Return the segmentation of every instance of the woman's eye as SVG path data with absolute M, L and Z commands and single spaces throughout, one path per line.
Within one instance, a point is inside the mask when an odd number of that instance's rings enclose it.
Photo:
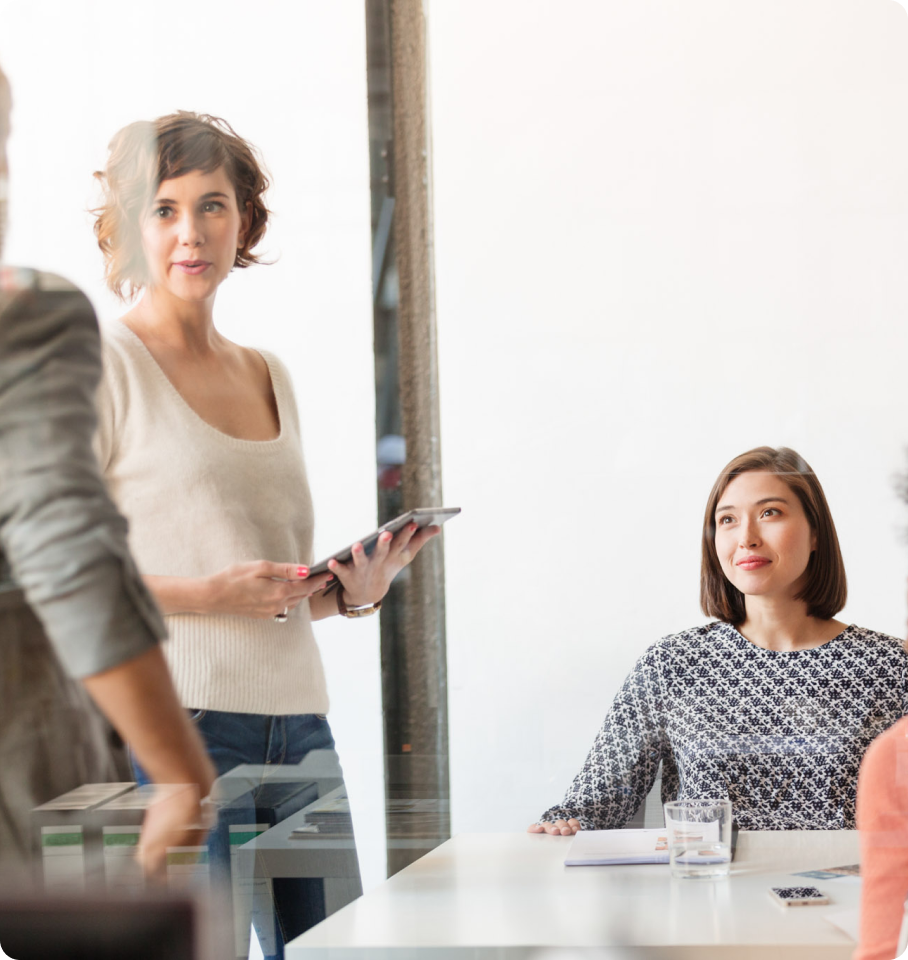
M 153 216 L 158 219 L 166 219 L 172 216 L 173 212 L 172 208 L 168 206 L 162 206 L 154 209 Z
M 733 522 L 733 516 L 728 515 L 721 517 L 718 521 L 718 525 L 727 525 Z
M 763 511 L 762 516 L 769 516 L 778 514 L 779 512 L 777 508 L 767 508 Z
M 208 201 L 203 204 L 202 209 L 203 213 L 210 213 L 217 212 L 223 209 L 223 204 L 217 201 Z

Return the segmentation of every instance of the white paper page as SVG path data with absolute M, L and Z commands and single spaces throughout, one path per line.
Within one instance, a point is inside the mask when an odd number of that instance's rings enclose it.
M 568 855 L 565 862 L 606 860 L 619 861 L 626 859 L 633 860 L 648 857 L 658 857 L 668 861 L 667 832 L 663 829 L 644 830 L 640 829 L 625 829 L 621 830 L 580 831 L 575 835 Z

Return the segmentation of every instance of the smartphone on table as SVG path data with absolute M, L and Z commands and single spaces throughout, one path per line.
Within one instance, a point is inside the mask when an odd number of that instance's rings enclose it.
M 772 898 L 780 905 L 787 906 L 822 905 L 830 902 L 828 897 L 815 887 L 809 886 L 771 888 L 769 892 Z

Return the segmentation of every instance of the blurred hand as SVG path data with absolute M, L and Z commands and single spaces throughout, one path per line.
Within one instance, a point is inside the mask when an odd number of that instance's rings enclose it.
M 334 578 L 331 573 L 323 573 L 309 578 L 308 568 L 294 564 L 278 563 L 263 560 L 233 565 L 207 578 L 207 612 L 262 619 L 271 618 L 285 610 L 293 610 L 304 600 L 325 587 Z
M 329 562 L 328 567 L 337 577 L 344 592 L 344 601 L 347 607 L 363 606 L 376 603 L 385 596 L 393 579 L 401 569 L 410 563 L 425 543 L 440 532 L 440 526 L 427 526 L 420 530 L 415 523 L 410 523 L 395 535 L 387 531 L 380 535 L 371 556 L 367 556 L 361 542 L 352 547 L 352 559 L 344 564 L 334 560 Z
M 538 824 L 531 824 L 527 829 L 527 833 L 546 833 L 552 835 L 569 836 L 574 834 L 583 829 L 578 820 L 572 818 L 566 821 L 562 819 L 557 821 Z
M 155 882 L 163 883 L 166 879 L 166 853 L 168 848 L 178 846 L 199 846 L 205 843 L 207 830 L 202 828 L 203 818 L 199 788 L 193 784 L 176 786 L 164 785 L 156 788 L 158 795 L 152 804 L 147 809 L 137 854 L 147 878 Z

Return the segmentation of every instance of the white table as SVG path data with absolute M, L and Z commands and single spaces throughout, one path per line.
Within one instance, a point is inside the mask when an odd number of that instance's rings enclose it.
M 855 831 L 741 832 L 730 878 L 719 881 L 672 880 L 667 865 L 600 867 L 563 867 L 571 838 L 523 834 L 465 834 L 455 837 L 287 945 L 286 960 L 448 960 L 572 960 L 576 958 L 684 960 L 850 960 L 855 943 L 824 919 L 825 913 L 858 906 L 860 886 L 848 880 L 808 881 L 830 895 L 830 906 L 778 907 L 766 892 L 770 886 L 798 885 L 791 872 L 858 862 L 858 840 Z

